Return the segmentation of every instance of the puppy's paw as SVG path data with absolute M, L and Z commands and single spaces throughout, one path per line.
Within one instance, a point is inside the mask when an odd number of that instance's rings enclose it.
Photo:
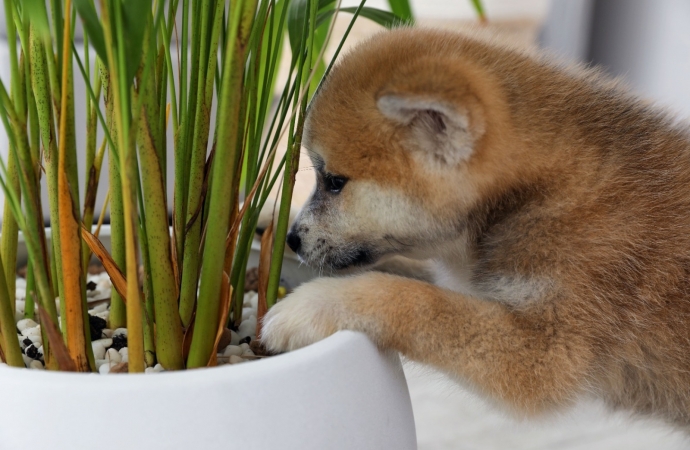
M 275 352 L 288 351 L 303 347 L 320 340 L 338 331 L 346 320 L 347 311 L 346 304 L 346 297 L 347 287 L 343 285 L 343 279 L 329 278 L 321 278 L 302 285 L 287 297 L 270 309 L 263 320 L 261 342 L 269 350 Z

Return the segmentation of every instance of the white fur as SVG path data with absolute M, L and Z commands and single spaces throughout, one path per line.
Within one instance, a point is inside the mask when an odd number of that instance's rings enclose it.
M 343 279 L 329 278 L 320 278 L 305 284 L 296 289 L 293 293 L 270 309 L 263 320 L 262 333 L 262 344 L 271 351 L 279 351 L 292 350 L 303 347 L 320 340 L 332 334 L 338 330 L 338 324 L 345 322 L 347 315 L 345 304 L 345 297 L 338 295 L 342 290 Z

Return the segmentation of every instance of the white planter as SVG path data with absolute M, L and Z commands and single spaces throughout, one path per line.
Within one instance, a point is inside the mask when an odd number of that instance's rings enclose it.
M 140 375 L 109 375 L 62 373 L 11 368 L 0 364 L 0 450 L 24 449 L 33 446 L 54 450 L 139 450 L 211 450 L 216 449 L 343 450 L 386 449 L 403 450 L 416 448 L 415 428 L 407 385 L 397 354 L 383 354 L 362 333 L 340 332 L 330 338 L 300 350 L 259 361 L 199 370 Z M 286 257 L 284 274 L 298 270 L 297 262 Z

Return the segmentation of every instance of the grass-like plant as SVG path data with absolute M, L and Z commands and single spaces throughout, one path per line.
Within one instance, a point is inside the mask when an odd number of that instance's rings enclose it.
M 273 186 L 281 182 L 280 207 L 262 239 L 259 304 L 260 315 L 276 302 L 293 186 L 298 166 L 304 115 L 310 97 L 338 54 L 355 20 L 361 15 L 388 27 L 413 18 L 407 0 L 390 2 L 395 14 L 367 7 L 343 8 L 334 0 L 53 0 L 4 0 L 12 79 L 8 87 L 0 81 L 0 117 L 10 139 L 8 161 L 0 161 L 0 184 L 6 196 L 0 241 L 0 359 L 12 366 L 25 367 L 15 331 L 15 272 L 19 231 L 23 234 L 29 254 L 25 316 L 40 320 L 47 369 L 95 371 L 95 363 L 91 347 L 85 288 L 86 270 L 93 251 L 102 261 L 113 283 L 109 326 L 128 328 L 129 372 L 140 372 L 159 361 L 168 370 L 213 366 L 220 334 L 226 325 L 241 321 L 247 262 L 259 215 Z M 97 237 L 95 202 L 103 160 L 109 160 L 107 203 L 111 228 L 111 252 L 106 252 Z M 86 147 L 77 152 L 74 94 L 75 71 L 85 80 L 87 93 L 85 137 Z M 352 13 L 351 23 L 329 65 L 324 62 L 323 51 L 330 37 L 335 13 Z M 283 86 L 276 86 L 280 57 L 287 43 L 291 51 L 289 77 Z M 48 190 L 51 239 L 46 234 L 40 193 L 43 176 Z M 174 202 L 168 206 L 166 187 L 166 165 L 174 164 Z M 78 181 L 78 153 L 86 156 L 86 186 L 81 190 Z M 74 41 L 75 24 L 80 19 L 84 27 L 83 45 Z M 285 134 L 289 145 L 279 158 L 278 144 Z M 174 148 L 174 159 L 168 162 L 166 148 Z M 174 139 L 168 143 L 166 131 L 171 127 Z M 142 283 L 138 275 L 140 265 L 145 269 Z M 102 223 L 107 208 L 103 207 L 98 222 Z M 99 133 L 106 137 L 98 144 Z
M 298 163 L 304 112 L 314 86 L 327 70 L 322 57 L 337 7 L 335 0 L 173 0 L 167 1 L 131 0 L 51 0 L 4 0 L 9 43 L 20 42 L 18 47 L 10 45 L 11 79 L 9 89 L 0 82 L 0 117 L 10 138 L 10 151 L 0 181 L 6 196 L 0 251 L 0 358 L 12 366 L 24 366 L 14 324 L 16 254 L 19 230 L 23 233 L 29 255 L 26 316 L 40 318 L 47 369 L 95 371 L 90 342 L 85 289 L 86 270 L 92 249 L 103 262 L 114 284 L 109 327 L 128 327 L 129 372 L 140 372 L 157 361 L 169 370 L 213 365 L 219 334 L 229 321 L 240 321 L 246 265 L 259 214 L 274 184 L 282 183 L 280 208 L 263 244 L 261 300 L 264 311 L 276 302 L 291 195 Z M 86 156 L 86 188 L 79 195 L 74 93 L 75 71 L 85 79 L 87 95 Z M 91 231 L 101 166 L 106 155 L 109 161 L 108 190 L 112 249 L 108 255 Z M 395 15 L 362 6 L 339 10 L 371 18 L 389 27 L 400 20 Z M 292 55 L 287 83 L 274 90 L 284 41 L 288 37 Z M 40 190 L 44 175 L 48 191 L 52 239 L 46 237 Z M 168 206 L 166 188 L 166 164 L 175 164 L 174 205 Z M 85 31 L 83 49 L 75 46 L 75 21 L 81 20 Z M 277 157 L 276 146 L 285 133 L 289 144 L 284 156 Z M 174 161 L 167 161 L 167 147 L 174 147 Z M 96 142 L 99 129 L 106 136 L 102 146 Z M 174 142 L 167 142 L 166 129 L 173 129 Z M 139 265 L 147 275 L 140 286 Z M 215 122 L 210 119 L 214 106 L 217 110 Z

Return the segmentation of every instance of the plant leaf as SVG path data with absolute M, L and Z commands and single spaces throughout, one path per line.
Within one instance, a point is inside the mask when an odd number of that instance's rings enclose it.
M 28 15 L 30 22 L 32 28 L 37 35 L 39 37 L 43 40 L 50 39 L 50 29 L 47 16 L 45 1 L 41 0 L 23 0 L 23 12 Z
M 211 356 L 207 365 L 209 367 L 217 366 L 217 352 L 220 340 L 221 340 L 229 315 L 233 289 L 232 288 L 228 274 L 224 271 L 222 275 L 222 279 L 220 295 L 220 318 L 216 338 Z
M 84 241 L 89 247 L 103 265 L 104 268 L 111 280 L 113 286 L 124 302 L 126 302 L 127 284 L 126 278 L 111 256 L 107 251 L 101 242 L 82 225 L 81 236 Z
M 400 26 L 409 25 L 413 22 L 400 17 L 393 13 L 375 8 L 367 7 L 361 7 L 360 15 L 367 18 L 388 29 Z M 331 16 L 335 13 L 335 8 L 321 12 L 317 17 L 317 27 L 321 26 Z M 348 7 L 344 8 L 341 8 L 340 11 L 354 14 L 358 8 L 356 7 Z
M 49 314 L 40 305 L 37 305 L 42 329 L 47 337 L 49 342 L 52 355 L 56 359 L 59 369 L 63 371 L 68 371 L 75 372 L 77 368 L 75 363 L 70 356 L 61 334 L 57 327 L 50 318 Z
M 271 262 L 271 256 L 273 252 L 273 228 L 274 224 L 273 219 L 266 228 L 261 238 L 261 244 L 258 271 L 258 294 L 257 317 L 257 324 L 256 335 L 258 339 L 261 339 L 261 330 L 263 317 L 268 312 L 267 297 L 267 293 L 270 270 Z
M 152 13 L 152 0 L 123 0 L 122 4 L 124 15 L 124 22 L 127 62 L 126 60 L 127 72 L 127 80 L 133 79 L 139 66 L 142 56 L 143 42 L 148 21 Z
M 471 2 L 481 22 L 486 22 L 486 15 L 485 10 L 483 6 L 482 0 L 471 0 Z
M 107 56 L 105 42 L 104 32 L 97 13 L 92 1 L 90 0 L 73 0 L 76 9 L 81 19 L 85 31 L 88 35 L 91 44 L 94 48 L 103 64 L 107 65 Z M 31 1 L 42 2 L 42 0 L 33 0 Z
M 396 15 L 404 20 L 408 23 L 413 23 L 414 21 L 411 5 L 409 0 L 388 0 L 392 12 Z

